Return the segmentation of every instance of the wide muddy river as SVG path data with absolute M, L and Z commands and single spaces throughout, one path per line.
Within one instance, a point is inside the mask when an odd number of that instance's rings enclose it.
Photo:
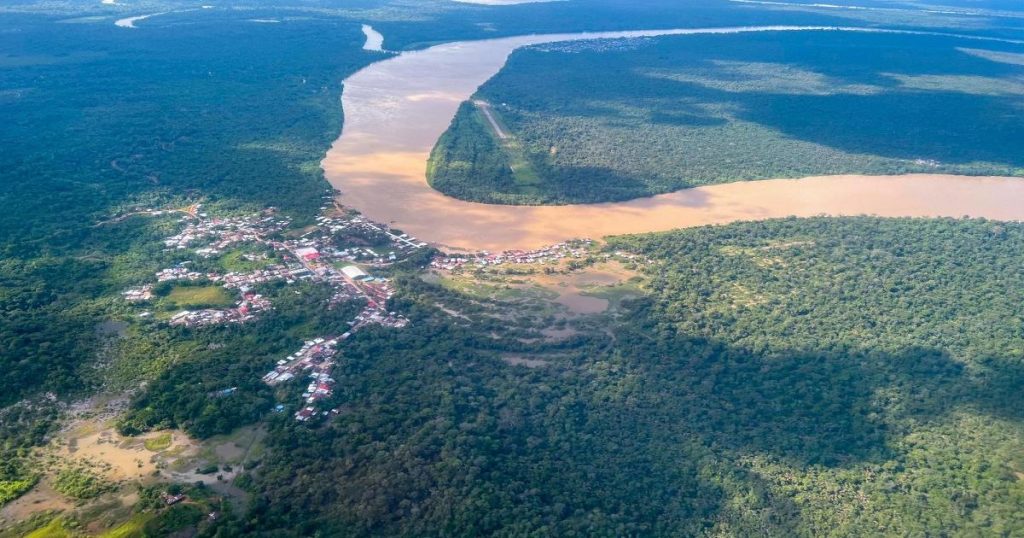
M 357 209 L 373 220 L 388 223 L 423 240 L 454 249 L 493 250 L 537 247 L 573 238 L 667 230 L 682 227 L 791 216 L 843 215 L 983 217 L 1004 220 L 1024 220 L 1024 179 L 935 175 L 874 176 L 835 176 L 741 182 L 696 188 L 625 202 L 561 206 L 504 206 L 461 201 L 434 191 L 425 180 L 426 164 L 434 144 L 449 125 L 460 104 L 500 69 L 511 52 L 521 46 L 567 40 L 764 31 L 872 31 L 811 27 L 746 27 L 732 28 L 538 35 L 444 44 L 420 51 L 408 52 L 371 65 L 345 79 L 342 100 L 345 117 L 343 131 L 321 162 L 327 178 L 341 193 L 339 203 Z

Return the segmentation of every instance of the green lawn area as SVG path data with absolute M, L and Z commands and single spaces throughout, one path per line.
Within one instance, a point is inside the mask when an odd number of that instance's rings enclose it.
M 178 308 L 215 308 L 232 306 L 236 300 L 229 291 L 222 287 L 213 285 L 207 286 L 175 286 L 165 298 L 167 302 Z
M 522 193 L 533 193 L 541 182 L 541 178 L 531 162 L 523 145 L 517 137 L 511 135 L 502 140 L 489 122 L 483 109 L 478 105 L 474 113 L 475 120 L 480 123 L 483 130 L 490 134 L 495 143 L 503 149 L 517 187 Z M 499 111 L 492 105 L 489 109 L 491 116 L 505 134 L 510 132 Z
M 134 514 L 132 518 L 118 526 L 111 529 L 101 535 L 100 538 L 133 538 L 145 536 L 144 527 L 147 522 L 152 519 L 152 515 L 142 514 Z
M 56 517 L 47 524 L 33 531 L 23 537 L 26 538 L 71 538 L 72 534 L 64 527 L 64 521 L 60 517 Z
M 165 450 L 170 447 L 172 440 L 172 435 L 169 433 L 164 433 L 155 437 L 145 440 L 144 443 L 145 448 L 150 451 L 157 452 Z
M 250 272 L 261 269 L 276 262 L 271 258 L 262 259 L 261 255 L 264 254 L 260 250 L 242 247 L 238 249 L 230 251 L 220 257 L 219 262 L 224 271 L 229 272 L 237 272 L 241 273 Z M 251 257 L 256 259 L 247 259 L 247 257 Z

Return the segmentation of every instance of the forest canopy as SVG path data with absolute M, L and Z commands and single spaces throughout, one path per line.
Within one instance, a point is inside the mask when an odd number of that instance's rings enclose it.
M 427 177 L 435 189 L 460 199 L 507 204 L 564 204 L 622 200 L 710 184 L 746 180 L 841 174 L 939 173 L 1024 176 L 1024 46 L 935 36 L 822 31 L 680 36 L 541 45 L 515 51 L 504 68 L 473 96 L 491 105 L 486 110 L 466 102 L 433 151 Z M 499 140 L 483 114 L 489 113 L 511 137 Z
M 254 511 L 245 532 L 416 536 L 445 534 L 446 529 L 478 535 L 752 535 L 821 536 L 965 534 L 1013 535 L 1024 531 L 1019 505 L 1024 501 L 1024 426 L 1018 391 L 1024 380 L 1022 317 L 1024 226 L 982 221 L 823 218 L 768 221 L 614 239 L 607 249 L 643 255 L 646 292 L 618 322 L 569 344 L 523 346 L 506 330 L 457 326 L 433 304 L 462 305 L 452 292 L 416 279 L 406 282 L 399 306 L 415 316 L 407 331 L 362 333 L 352 343 L 336 374 L 343 413 L 314 431 L 288 422 L 276 422 L 273 446 L 253 479 Z M 497 358 L 505 350 L 544 356 L 549 366 L 533 369 L 510 365 Z
M 364 51 L 361 24 L 372 22 L 395 52 L 451 41 L 544 32 L 763 24 L 849 25 L 879 22 L 879 13 L 714 1 L 574 0 L 499 8 L 435 0 L 309 0 L 275 8 L 263 0 L 239 0 L 202 10 L 185 0 L 11 0 L 0 5 L 0 402 L 0 518 L 20 509 L 40 512 L 23 522 L 0 521 L 0 536 L 129 535 L 231 536 L 632 535 L 1016 535 L 1024 533 L 1021 408 L 1024 233 L 1020 224 L 953 220 L 820 219 L 771 221 L 613 239 L 566 265 L 575 271 L 615 256 L 636 273 L 615 312 L 569 318 L 543 292 L 524 301 L 482 299 L 424 272 L 434 249 L 376 268 L 398 291 L 384 306 L 411 321 L 403 330 L 373 327 L 354 333 L 332 364 L 333 392 L 309 423 L 294 420 L 304 379 L 272 387 L 261 378 L 307 341 L 349 330 L 365 301 L 340 299 L 323 281 L 265 282 L 251 289 L 273 305 L 245 323 L 190 328 L 166 323 L 179 308 L 234 307 L 241 295 L 200 281 L 154 284 L 156 270 L 188 266 L 203 273 L 253 271 L 282 261 L 275 250 L 241 243 L 212 258 L 168 247 L 164 240 L 183 231 L 183 209 L 200 203 L 211 219 L 263 213 L 291 222 L 280 237 L 301 237 L 315 217 L 334 209 L 318 162 L 343 126 L 339 100 L 345 76 L 392 53 Z M 479 108 L 464 106 L 431 164 L 454 195 L 510 203 L 550 203 L 634 196 L 713 181 L 754 170 L 727 151 L 757 156 L 775 172 L 828 166 L 920 167 L 968 173 L 1014 173 L 1020 166 L 1020 49 L 977 40 L 826 33 L 820 36 L 735 36 L 545 46 L 521 51 L 481 93 L 519 145 L 504 145 L 492 138 Z M 136 475 L 147 462 L 192 443 L 202 455 L 240 448 L 211 441 L 241 430 L 267 435 L 231 469 L 209 462 Z M 889 25 L 1015 37 L 1024 19 L 986 11 L 985 18 L 900 14 Z M 96 433 L 101 450 L 138 448 L 130 480 L 110 480 L 102 461 L 64 468 L 56 461 L 81 448 L 71 431 Z M 878 114 L 894 114 L 909 144 L 890 156 L 876 146 Z M 649 157 L 695 139 L 708 145 L 682 181 L 675 161 Z M 860 114 L 830 132 L 806 115 L 850 106 Z M 334 234 L 337 244 L 385 245 L 383 234 L 349 229 Z M 152 283 L 153 300 L 131 303 L 123 293 Z M 50 496 L 74 505 L 55 516 L 39 498 Z M 1014 0 L 984 0 L 975 9 L 1010 9 Z M 145 14 L 135 30 L 114 26 L 115 19 Z M 921 111 L 938 103 L 946 113 L 921 123 Z M 453 176 L 454 164 L 465 165 L 477 176 Z M 189 497 L 171 506 L 165 495 Z M 723 136 L 743 143 L 730 151 Z

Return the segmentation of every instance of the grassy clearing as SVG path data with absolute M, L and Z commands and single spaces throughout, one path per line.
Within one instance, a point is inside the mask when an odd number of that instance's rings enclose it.
M 63 518 L 57 517 L 45 525 L 25 535 L 25 538 L 70 538 L 74 535 L 65 527 Z
M 137 489 L 115 495 L 107 496 L 97 501 L 75 510 L 73 517 L 76 525 L 76 529 L 80 526 L 89 529 L 91 535 L 101 535 L 115 529 L 136 516 L 134 499 L 138 494 Z
M 164 433 L 155 437 L 144 440 L 144 445 L 146 449 L 155 452 L 159 452 L 165 450 L 171 446 L 172 441 L 172 437 L 171 433 Z
M 502 139 L 487 119 L 485 111 L 478 105 L 474 112 L 474 119 L 480 123 L 484 131 L 490 133 L 495 143 L 503 149 L 516 185 L 521 192 L 527 193 L 534 192 L 542 182 L 541 176 L 532 164 L 522 143 L 518 138 L 512 136 Z M 505 134 L 510 132 L 497 109 L 489 106 L 489 112 L 494 121 Z
M 179 308 L 226 307 L 233 305 L 235 300 L 227 290 L 219 286 L 175 286 L 166 297 L 166 301 Z
M 240 248 L 226 253 L 218 260 L 223 270 L 227 272 L 238 272 L 242 273 L 255 271 L 266 267 L 275 262 L 268 257 L 264 257 L 264 253 L 254 249 L 246 248 Z
M 264 451 L 263 439 L 266 435 L 266 430 L 258 427 L 243 427 L 237 429 L 229 434 L 211 437 L 204 444 L 204 448 L 197 457 L 202 460 L 235 466 L 243 464 L 247 458 L 254 457 L 258 458 Z
M 645 293 L 638 283 L 632 282 L 627 282 L 613 286 L 604 286 L 586 290 L 583 295 L 591 296 L 604 299 L 609 302 L 609 310 L 620 310 L 622 301 L 636 298 L 641 296 Z
M 64 468 L 57 472 L 53 485 L 54 489 L 63 495 L 78 500 L 88 500 L 113 490 L 116 486 L 102 478 L 91 469 L 79 464 L 75 464 Z
M 152 519 L 152 515 L 142 514 L 135 514 L 127 521 L 101 534 L 99 538 L 133 538 L 145 536 L 144 527 L 147 522 Z

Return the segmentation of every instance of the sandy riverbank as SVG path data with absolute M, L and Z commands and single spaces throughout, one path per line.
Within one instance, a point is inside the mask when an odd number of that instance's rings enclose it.
M 366 40 L 363 46 L 363 50 L 376 51 L 384 51 L 383 46 L 384 36 L 370 25 L 363 24 L 361 28 Z
M 116 20 L 114 24 L 119 27 L 124 28 L 136 29 L 135 23 L 152 17 L 164 14 L 166 12 L 159 12 L 161 13 L 156 13 L 144 15 L 129 17 Z

